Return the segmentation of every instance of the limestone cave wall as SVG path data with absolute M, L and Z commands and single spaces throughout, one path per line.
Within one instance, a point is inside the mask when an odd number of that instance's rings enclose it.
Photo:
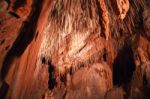
M 0 75 L 0 99 L 149 99 L 150 93 L 150 0 L 0 0 Z

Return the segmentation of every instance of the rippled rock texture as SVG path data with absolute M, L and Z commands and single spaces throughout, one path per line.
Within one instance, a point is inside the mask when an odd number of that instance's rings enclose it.
M 149 99 L 150 91 L 150 0 L 1 0 L 0 3 L 0 78 L 0 99 Z

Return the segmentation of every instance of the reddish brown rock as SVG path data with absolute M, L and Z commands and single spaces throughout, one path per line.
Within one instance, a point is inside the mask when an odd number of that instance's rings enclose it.
M 113 88 L 106 93 L 105 95 L 105 99 L 116 99 L 116 98 L 120 99 L 124 99 L 125 92 L 124 91 L 122 88 L 115 87 Z
M 116 97 L 120 97 L 120 99 L 134 99 L 138 98 L 143 99 L 143 98 L 148 99 L 150 90 L 150 42 L 149 29 L 150 25 L 149 21 L 150 17 L 149 13 L 150 11 L 149 0 L 72 0 L 1 0 L 0 3 L 0 78 L 0 98 L 3 99 L 74 99 L 116 99 Z

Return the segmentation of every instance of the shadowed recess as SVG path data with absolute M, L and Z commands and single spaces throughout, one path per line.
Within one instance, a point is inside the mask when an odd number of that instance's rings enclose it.
M 49 77 L 48 84 L 48 88 L 51 90 L 57 85 L 56 80 L 56 78 L 54 76 L 54 72 L 55 68 L 54 67 L 51 63 L 52 62 L 48 61 L 48 69 Z
M 13 9 L 15 10 L 20 7 L 25 5 L 26 4 L 26 0 L 16 0 L 14 4 Z
M 5 82 L 3 82 L 1 87 L 0 88 L 0 99 L 5 99 L 5 97 L 8 91 L 9 87 L 9 85 Z
M 114 59 L 113 68 L 113 81 L 114 85 L 125 85 L 129 84 L 132 78 L 132 76 L 136 66 L 135 65 L 133 57 L 133 52 L 130 46 L 129 45 L 125 45 L 123 48 L 123 49 L 120 50 L 115 60 Z

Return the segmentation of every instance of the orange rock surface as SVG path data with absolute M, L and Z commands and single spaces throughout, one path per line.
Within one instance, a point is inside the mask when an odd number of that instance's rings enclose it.
M 0 99 L 119 99 L 149 99 L 150 91 L 150 12 L 150 0 L 1 0 L 0 3 L 0 74 Z

